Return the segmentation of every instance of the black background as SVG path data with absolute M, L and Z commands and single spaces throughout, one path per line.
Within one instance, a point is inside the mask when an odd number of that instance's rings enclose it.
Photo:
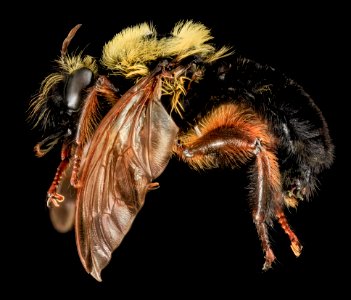
M 306 7 L 292 2 L 284 7 L 245 5 L 207 9 L 207 13 L 201 13 L 201 7 L 190 10 L 186 4 L 172 3 L 142 7 L 138 4 L 110 5 L 103 3 L 87 4 L 74 11 L 70 5 L 54 4 L 50 8 L 39 5 L 20 6 L 25 16 L 18 17 L 14 8 L 12 22 L 3 25 L 5 34 L 3 47 L 9 96 L 5 99 L 4 119 L 9 118 L 5 126 L 4 161 L 10 165 L 4 192 L 8 190 L 12 195 L 4 197 L 4 218 L 2 247 L 5 252 L 6 278 L 5 283 L 12 293 L 25 292 L 35 295 L 61 294 L 114 295 L 118 300 L 140 292 L 145 296 L 161 296 L 166 299 L 176 295 L 185 296 L 226 295 L 232 299 L 240 290 L 249 296 L 258 291 L 261 295 L 274 295 L 278 287 L 289 293 L 302 291 L 314 293 L 328 291 L 339 292 L 344 288 L 342 270 L 348 271 L 349 259 L 346 245 L 342 242 L 350 236 L 342 234 L 346 227 L 344 216 L 348 194 L 341 182 L 341 176 L 335 168 L 340 161 L 337 123 L 343 127 L 341 116 L 344 101 L 342 77 L 339 67 L 346 68 L 345 50 L 343 33 L 346 23 L 340 7 Z M 321 175 L 319 191 L 311 202 L 301 203 L 297 210 L 292 209 L 287 216 L 304 246 L 301 257 L 295 258 L 290 249 L 288 240 L 277 225 L 271 232 L 277 262 L 269 272 L 262 272 L 263 256 L 247 203 L 247 175 L 244 170 L 231 171 L 219 170 L 198 174 L 176 160 L 172 160 L 165 172 L 157 179 L 162 188 L 148 193 L 146 203 L 120 247 L 114 253 L 111 262 L 102 273 L 103 282 L 99 283 L 84 271 L 77 254 L 73 233 L 63 234 L 55 232 L 49 221 L 45 197 L 59 161 L 59 151 L 54 151 L 41 159 L 34 157 L 33 147 L 39 139 L 38 132 L 33 132 L 25 120 L 29 100 L 38 89 L 41 82 L 53 69 L 53 60 L 58 57 L 62 41 L 73 26 L 79 23 L 83 24 L 70 46 L 71 50 L 85 48 L 85 53 L 99 57 L 102 46 L 124 27 L 151 20 L 159 32 L 169 32 L 176 21 L 184 19 L 199 21 L 211 29 L 217 45 L 231 44 L 251 59 L 272 65 L 300 83 L 310 94 L 324 113 L 336 147 L 336 161 L 332 168 Z

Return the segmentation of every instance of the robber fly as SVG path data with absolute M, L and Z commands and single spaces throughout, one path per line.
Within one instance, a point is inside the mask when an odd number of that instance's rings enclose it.
M 317 187 L 318 175 L 333 164 L 334 148 L 324 116 L 308 93 L 296 82 L 270 66 L 260 64 L 242 56 L 228 46 L 218 48 L 211 43 L 213 38 L 209 29 L 196 21 L 179 21 L 168 35 L 158 35 L 155 27 L 146 22 L 123 29 L 104 45 L 100 61 L 82 53 L 69 55 L 67 49 L 80 24 L 73 28 L 63 43 L 58 63 L 58 72 L 48 75 L 30 105 L 29 116 L 35 126 L 43 128 L 46 137 L 34 147 L 36 154 L 41 157 L 58 144 L 62 149 L 61 162 L 48 192 L 48 204 L 51 208 L 53 225 L 60 231 L 67 231 L 74 225 L 78 252 L 83 266 L 96 280 L 101 281 L 101 272 L 110 262 L 112 253 L 121 243 L 143 205 L 147 192 L 159 186 L 155 181 L 163 172 L 172 157 L 177 157 L 196 170 L 219 168 L 237 168 L 244 165 L 249 165 L 250 188 L 248 198 L 253 219 L 264 254 L 263 270 L 270 269 L 275 259 L 269 235 L 269 227 L 279 224 L 290 240 L 292 252 L 298 257 L 303 247 L 284 215 L 287 207 L 296 207 L 301 200 L 310 199 Z M 122 91 L 118 87 L 119 80 L 129 81 L 129 86 Z M 60 209 L 64 206 L 69 198 L 72 205 L 62 213 Z

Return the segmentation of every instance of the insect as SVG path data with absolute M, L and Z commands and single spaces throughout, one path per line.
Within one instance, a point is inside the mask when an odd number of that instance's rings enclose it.
M 81 53 L 74 55 L 67 54 L 67 47 L 80 26 L 74 27 L 64 41 L 58 62 L 59 70 L 45 79 L 38 93 L 31 102 L 29 118 L 44 130 L 45 138 L 35 146 L 36 155 L 43 156 L 59 143 L 62 148 L 62 159 L 48 193 L 48 201 L 54 226 L 61 231 L 67 231 L 74 225 L 79 256 L 84 267 L 96 280 L 101 281 L 101 271 L 109 264 L 113 252 L 121 243 L 143 205 L 148 192 L 158 187 L 156 180 L 163 172 L 172 157 L 182 160 L 195 170 L 218 168 L 235 168 L 248 165 L 250 182 L 248 199 L 254 224 L 261 242 L 264 258 L 263 270 L 268 270 L 275 260 L 268 229 L 278 224 L 290 240 L 292 252 L 298 257 L 302 250 L 302 245 L 285 217 L 286 208 L 297 206 L 299 201 L 311 198 L 317 187 L 319 173 L 331 166 L 334 158 L 334 148 L 326 122 L 320 110 L 305 90 L 296 82 L 270 66 L 260 64 L 241 55 L 228 46 L 217 48 L 210 42 L 213 38 L 209 29 L 201 23 L 190 20 L 177 22 L 169 35 L 158 35 L 155 26 L 145 23 L 125 28 L 104 45 L 99 62 Z

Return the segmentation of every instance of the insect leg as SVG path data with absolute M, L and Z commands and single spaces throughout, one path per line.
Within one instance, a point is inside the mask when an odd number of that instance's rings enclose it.
M 274 258 L 269 246 L 265 245 L 269 240 L 267 232 L 267 225 L 272 225 L 273 219 L 276 219 L 289 238 L 291 243 L 291 248 L 293 252 L 297 257 L 301 254 L 302 246 L 294 232 L 293 232 L 283 211 L 285 201 L 281 186 L 281 177 L 275 154 L 269 148 L 263 147 L 258 139 L 255 153 L 256 151 L 256 160 L 251 173 L 253 184 L 251 188 L 251 198 L 253 206 L 253 216 L 262 244 L 264 250 L 266 254 L 266 260 L 262 270 L 266 270 L 270 268 Z
M 284 199 L 281 186 L 281 177 L 277 158 L 275 154 L 275 138 L 270 132 L 265 122 L 250 109 L 234 104 L 223 104 L 200 121 L 198 125 L 191 131 L 180 136 L 179 143 L 175 149 L 175 153 L 195 169 L 206 169 L 217 167 L 229 167 L 233 168 L 246 163 L 254 159 L 250 174 L 250 201 L 253 219 L 265 254 L 264 270 L 269 269 L 275 258 L 274 254 L 271 248 L 268 227 L 272 225 L 274 219 L 277 218 L 282 227 L 289 237 L 292 243 L 292 248 L 295 254 L 302 250 L 297 238 L 293 233 L 283 213 Z
M 63 144 L 61 152 L 61 161 L 58 167 L 53 181 L 47 193 L 48 197 L 47 204 L 48 207 L 52 204 L 57 207 L 59 206 L 59 202 L 65 201 L 64 200 L 64 196 L 58 193 L 57 192 L 57 188 L 61 181 L 63 175 L 69 164 L 69 159 L 70 155 L 71 147 L 65 144 Z
M 279 169 L 276 162 L 276 158 L 274 154 L 268 151 L 262 146 L 261 142 L 258 138 L 255 143 L 255 148 L 256 158 L 255 163 L 252 167 L 251 176 L 251 182 L 250 197 L 252 208 L 253 218 L 265 255 L 265 262 L 262 270 L 266 270 L 270 268 L 275 258 L 274 254 L 271 248 L 267 225 L 272 225 L 272 216 L 276 206 L 279 206 L 279 199 L 281 199 L 280 184 L 280 176 Z
M 99 123 L 102 116 L 102 110 L 100 107 L 98 96 L 100 96 L 106 101 L 108 106 L 111 107 L 117 102 L 118 98 L 117 94 L 118 90 L 105 76 L 99 76 L 94 86 L 90 88 L 85 100 L 82 110 L 77 129 L 77 133 L 75 139 L 75 143 L 76 145 L 73 157 L 73 165 L 70 184 L 75 187 L 79 187 L 79 181 L 78 176 L 84 147 L 92 137 L 94 130 Z
M 298 257 L 300 256 L 303 246 L 302 246 L 294 232 L 293 232 L 283 211 L 282 210 L 278 210 L 276 213 L 276 217 L 279 223 L 284 231 L 288 236 L 290 240 L 291 244 L 290 246 L 295 256 Z

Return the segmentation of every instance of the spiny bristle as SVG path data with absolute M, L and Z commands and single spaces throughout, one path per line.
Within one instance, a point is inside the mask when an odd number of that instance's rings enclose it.
M 103 49 L 102 60 L 102 64 L 117 74 L 125 75 L 125 77 L 142 76 L 146 75 L 148 73 L 148 69 L 145 65 L 148 61 L 156 60 L 160 55 L 159 43 L 156 36 L 156 30 L 151 24 L 143 23 L 138 25 L 124 29 L 105 45 Z

